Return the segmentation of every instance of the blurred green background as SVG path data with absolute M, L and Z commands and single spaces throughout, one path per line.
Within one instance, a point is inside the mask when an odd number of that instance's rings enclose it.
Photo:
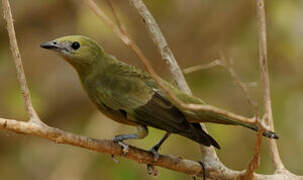
M 40 43 L 68 34 L 80 34 L 90 36 L 102 44 L 106 51 L 131 64 L 142 67 L 141 63 L 131 51 L 80 1 L 44 0 L 20 0 L 11 2 L 15 23 L 16 32 L 26 74 L 35 108 L 44 122 L 50 125 L 68 131 L 97 138 L 111 138 L 117 134 L 134 132 L 135 128 L 122 125 L 105 118 L 89 101 L 82 89 L 75 71 L 58 56 L 39 47 Z M 232 0 L 153 0 L 145 1 L 161 28 L 179 63 L 182 68 L 208 63 L 219 57 L 219 52 L 223 51 L 226 56 L 233 59 L 234 67 L 244 82 L 255 82 L 256 86 L 250 88 L 252 95 L 262 108 L 262 89 L 260 81 L 258 65 L 258 45 L 254 1 Z M 273 108 L 276 132 L 281 136 L 278 143 L 282 159 L 288 169 L 296 174 L 303 174 L 303 132 L 303 78 L 303 44 L 301 40 L 303 32 L 303 2 L 298 0 L 288 1 L 273 1 L 266 1 L 269 62 Z M 14 134 L 0 129 L 0 169 L 1 179 L 12 180 L 31 180 L 36 179 L 55 180 L 110 179 L 114 180 L 131 179 L 154 179 L 146 174 L 145 165 L 121 158 L 119 164 L 115 164 L 107 154 L 102 154 L 75 147 L 53 143 L 46 140 L 34 137 Z M 217 67 L 211 69 L 198 71 L 190 74 L 186 74 L 186 78 L 194 94 L 210 104 L 251 117 L 253 112 L 238 87 L 236 87 L 226 70 Z M 207 124 L 210 134 L 222 145 L 222 150 L 217 151 L 220 158 L 228 167 L 238 170 L 246 168 L 252 156 L 256 137 L 254 132 L 240 127 Z M 15 75 L 14 65 L 9 50 L 7 33 L 3 19 L 0 19 L 0 117 L 27 120 Z M 114 5 L 123 24 L 132 38 L 143 50 L 161 76 L 170 80 L 167 70 L 135 9 L 125 0 L 114 0 Z M 160 153 L 169 154 L 196 160 L 201 157 L 197 144 L 174 134 L 161 149 Z M 150 128 L 150 135 L 143 140 L 128 142 L 142 148 L 148 149 L 158 141 L 164 132 Z M 261 156 L 261 165 L 256 172 L 268 174 L 273 172 L 266 139 L 264 139 Z M 191 179 L 191 177 L 175 172 L 159 168 L 160 172 L 158 179 Z M 98 0 L 98 4 L 112 17 L 105 1 Z

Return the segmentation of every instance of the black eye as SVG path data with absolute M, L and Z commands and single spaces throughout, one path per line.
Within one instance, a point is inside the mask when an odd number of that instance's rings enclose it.
M 74 50 L 76 50 L 80 48 L 80 43 L 76 41 L 72 43 L 71 46 Z

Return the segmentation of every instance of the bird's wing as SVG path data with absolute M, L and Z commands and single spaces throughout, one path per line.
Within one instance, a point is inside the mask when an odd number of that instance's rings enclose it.
M 172 127 L 174 123 L 183 123 L 183 121 L 186 121 L 182 113 L 168 100 L 163 96 L 163 92 L 157 88 L 157 86 L 153 79 L 145 72 L 133 66 L 120 62 L 116 62 L 116 63 L 106 69 L 110 72 L 111 76 L 108 80 L 102 80 L 107 83 L 98 86 L 98 90 L 103 93 L 99 93 L 104 104 L 113 109 L 126 111 L 128 115 L 132 116 L 134 120 L 138 120 L 147 125 L 154 126 L 161 128 L 161 123 L 171 123 Z M 147 124 L 153 122 L 157 124 Z
M 97 77 L 98 84 L 96 88 L 98 92 L 97 93 L 100 97 L 98 98 L 102 99 L 103 103 L 109 107 L 116 110 L 121 109 L 128 111 L 135 108 L 145 104 L 151 99 L 154 93 L 151 87 L 150 87 L 144 82 L 152 80 L 151 79 L 148 74 L 139 69 L 135 68 L 135 67 L 113 59 L 113 63 L 107 66 L 105 72 Z
M 200 110 L 192 110 L 184 109 L 176 104 L 176 105 L 185 116 L 188 122 L 192 123 L 205 122 L 216 123 L 220 124 L 233 125 L 237 125 L 245 127 L 254 130 L 254 131 L 258 131 L 258 126 L 254 124 L 250 124 L 245 122 L 240 121 L 237 119 L 233 119 L 227 116 L 211 111 L 207 111 L 202 109 Z M 183 92 L 169 84 L 167 84 L 167 85 L 177 98 L 187 104 L 194 104 L 205 105 L 206 103 L 200 99 L 196 97 L 187 94 Z M 271 138 L 278 139 L 278 135 L 271 131 L 265 131 L 264 133 L 263 131 L 263 136 Z M 167 99 L 170 97 L 166 97 Z
M 107 71 L 109 71 L 111 76 L 106 77 L 109 79 L 103 79 L 102 83 L 106 82 L 106 84 L 100 85 L 98 87 L 101 96 L 100 98 L 106 106 L 117 111 L 124 112 L 128 120 L 132 121 L 137 124 L 150 126 L 167 131 L 167 132 L 176 133 L 189 138 L 207 146 L 211 145 L 211 144 L 218 148 L 219 146 L 216 141 L 204 132 L 198 124 L 194 123 L 193 124 L 189 123 L 183 113 L 173 104 L 167 99 L 164 92 L 160 90 L 152 78 L 146 73 L 132 66 L 122 63 L 117 63 L 111 66 L 107 67 Z M 172 88 L 174 87 L 165 81 L 162 81 Z

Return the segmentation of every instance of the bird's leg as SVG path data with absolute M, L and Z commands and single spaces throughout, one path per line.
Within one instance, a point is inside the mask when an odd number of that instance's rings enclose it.
M 201 166 L 203 171 L 202 174 L 203 180 L 206 180 L 206 170 L 205 165 L 202 161 L 198 161 L 198 162 Z
M 155 145 L 149 150 L 153 153 L 154 157 L 154 161 L 157 161 L 159 157 L 158 151 L 160 147 L 164 142 L 170 135 L 171 134 L 167 132 L 156 145 Z M 156 170 L 152 164 L 147 164 L 147 170 L 148 174 L 155 176 L 157 176 L 158 175 L 158 171 Z
M 138 126 L 137 127 L 137 132 L 134 134 L 118 135 L 113 138 L 113 141 L 117 143 L 123 147 L 123 153 L 127 153 L 128 151 L 128 145 L 123 142 L 124 140 L 133 139 L 142 139 L 148 135 L 148 130 L 146 126 L 140 126 L 142 125 Z
M 154 160 L 157 161 L 159 157 L 158 151 L 160 147 L 164 142 L 170 135 L 171 134 L 167 132 L 156 145 L 154 145 L 150 150 L 153 154 L 154 156 Z

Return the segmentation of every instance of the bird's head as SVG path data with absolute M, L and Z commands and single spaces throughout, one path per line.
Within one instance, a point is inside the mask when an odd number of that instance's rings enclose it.
M 79 70 L 79 72 L 88 70 L 92 65 L 102 57 L 104 52 L 103 51 L 101 47 L 93 40 L 87 37 L 78 35 L 73 35 L 69 36 L 66 36 L 55 39 L 41 44 L 40 46 L 43 48 L 52 50 L 58 53 L 73 66 L 75 67 L 78 72 Z

